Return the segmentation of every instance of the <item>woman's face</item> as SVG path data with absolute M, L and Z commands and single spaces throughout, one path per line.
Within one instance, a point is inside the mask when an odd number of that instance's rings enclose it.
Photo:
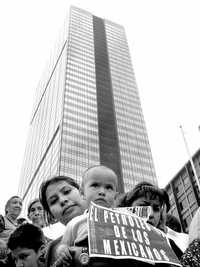
M 84 210 L 83 201 L 83 200 L 80 193 L 78 189 L 69 184 L 65 181 L 58 181 L 48 186 L 46 192 L 46 197 L 49 208 L 50 211 L 54 218 L 56 219 L 65 225 L 73 218 L 77 216 L 82 214 Z
M 13 215 L 17 218 L 20 214 L 22 209 L 22 201 L 19 197 L 15 197 L 10 200 L 8 205 L 6 209 L 7 210 L 7 214 L 9 215 Z
M 30 209 L 28 216 L 29 218 L 32 222 L 34 224 L 40 227 L 43 227 L 45 225 L 44 218 L 44 211 L 41 203 L 39 202 L 41 201 L 36 201 L 38 202 L 33 203 Z

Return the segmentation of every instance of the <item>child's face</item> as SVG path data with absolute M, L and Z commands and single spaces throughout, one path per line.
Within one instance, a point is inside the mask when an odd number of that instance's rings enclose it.
M 15 259 L 16 267 L 38 267 L 38 261 L 40 251 L 36 253 L 34 249 L 24 248 L 18 247 L 12 251 L 12 253 Z
M 91 201 L 101 206 L 107 207 L 109 208 L 114 206 L 117 184 L 117 178 L 115 174 L 112 170 L 104 168 L 105 167 L 98 166 L 88 171 L 85 178 L 83 192 L 88 206 L 90 205 Z
M 132 206 L 150 206 L 152 207 L 150 217 L 149 215 L 148 223 L 149 223 L 157 228 L 159 224 L 161 219 L 162 207 L 160 203 L 159 197 L 155 197 L 155 199 L 152 199 L 147 196 L 142 196 L 137 199 L 133 201 Z

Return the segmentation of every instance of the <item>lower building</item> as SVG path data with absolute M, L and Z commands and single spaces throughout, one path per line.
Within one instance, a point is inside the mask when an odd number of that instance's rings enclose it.
M 167 185 L 165 189 L 167 190 L 170 200 L 171 208 L 169 212 L 175 216 L 180 220 L 181 225 L 184 232 L 188 232 L 190 223 L 196 211 L 200 205 L 200 194 L 195 177 L 192 166 L 190 161 L 188 161 L 174 177 Z M 195 169 L 198 179 L 200 179 L 200 150 L 199 148 L 192 157 Z

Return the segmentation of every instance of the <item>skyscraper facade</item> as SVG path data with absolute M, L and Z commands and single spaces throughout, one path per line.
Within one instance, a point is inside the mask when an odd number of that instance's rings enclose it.
M 152 156 L 133 70 L 124 28 L 116 23 L 94 16 L 90 13 L 75 7 L 71 7 L 64 30 L 48 66 L 38 86 L 36 99 L 30 124 L 30 129 L 24 157 L 19 188 L 19 194 L 23 197 L 25 204 L 32 198 L 37 196 L 41 182 L 56 174 L 67 175 L 81 182 L 81 175 L 90 165 L 103 164 L 109 166 L 117 173 L 119 185 L 118 190 L 122 192 L 130 189 L 137 183 L 144 180 L 157 184 Z

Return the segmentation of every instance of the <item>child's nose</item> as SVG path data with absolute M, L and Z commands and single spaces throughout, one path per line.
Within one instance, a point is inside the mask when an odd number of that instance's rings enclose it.
M 105 195 L 105 188 L 104 187 L 100 187 L 99 190 L 99 194 L 101 195 Z

